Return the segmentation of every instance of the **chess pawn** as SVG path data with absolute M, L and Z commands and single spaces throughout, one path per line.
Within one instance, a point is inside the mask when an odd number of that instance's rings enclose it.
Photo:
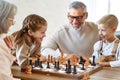
M 73 74 L 77 74 L 76 64 L 75 66 L 74 64 L 73 69 Z
M 95 60 L 95 56 L 93 56 L 93 60 L 91 64 L 92 66 L 96 66 Z

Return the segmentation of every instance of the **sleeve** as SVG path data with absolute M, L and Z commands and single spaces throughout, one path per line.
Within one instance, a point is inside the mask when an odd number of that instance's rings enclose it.
M 92 56 L 96 56 L 95 57 L 95 62 L 99 57 L 99 55 L 98 50 L 100 42 L 99 41 L 95 43 L 93 48 L 94 50 Z M 93 59 L 93 58 L 91 56 L 90 60 L 92 63 Z
M 25 66 L 27 63 L 26 62 L 28 58 L 30 55 L 29 51 L 29 47 L 25 44 L 21 45 L 17 45 L 16 48 L 16 55 L 19 66 Z M 23 63 L 24 63 L 24 64 L 23 65 Z
M 120 67 L 120 44 L 119 42 L 118 48 L 116 54 L 116 61 L 111 61 L 110 64 L 111 67 Z
M 45 56 L 47 59 L 48 55 L 50 55 L 54 57 L 58 57 L 60 53 L 59 52 L 58 50 L 57 52 L 58 47 L 57 43 L 58 39 L 58 32 L 55 33 L 55 34 L 47 39 L 45 39 L 45 42 L 44 40 L 42 46 L 41 50 L 41 54 Z

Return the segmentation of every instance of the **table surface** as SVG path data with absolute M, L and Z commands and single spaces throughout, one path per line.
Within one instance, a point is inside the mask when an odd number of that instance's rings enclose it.
M 47 75 L 34 73 L 30 74 L 27 74 L 23 72 L 21 72 L 19 67 L 17 66 L 13 66 L 12 69 L 13 76 L 16 78 L 19 78 L 23 80 L 75 80 L 77 79 L 69 78 L 69 79 L 64 77 L 60 77 Z M 120 68 L 113 68 L 107 67 L 105 68 L 104 68 L 101 70 L 91 75 L 90 76 L 90 80 L 120 80 Z
M 120 68 L 113 68 L 108 67 L 104 68 L 101 70 L 97 72 L 90 76 L 90 80 L 97 80 L 95 79 L 100 80 L 120 80 Z

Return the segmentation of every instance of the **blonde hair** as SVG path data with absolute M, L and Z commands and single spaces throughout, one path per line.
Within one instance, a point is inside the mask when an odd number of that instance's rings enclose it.
M 112 14 L 110 14 L 103 16 L 98 22 L 98 24 L 102 24 L 106 25 L 110 27 L 116 27 L 117 28 L 119 22 L 117 17 L 116 16 Z

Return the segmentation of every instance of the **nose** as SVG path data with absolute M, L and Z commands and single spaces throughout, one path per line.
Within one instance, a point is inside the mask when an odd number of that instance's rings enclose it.
M 46 34 L 43 34 L 42 38 L 43 36 L 43 38 L 46 37 Z
M 99 29 L 99 35 L 103 34 L 102 33 L 101 29 L 100 31 Z
M 78 21 L 75 17 L 72 22 L 74 23 L 78 22 Z

